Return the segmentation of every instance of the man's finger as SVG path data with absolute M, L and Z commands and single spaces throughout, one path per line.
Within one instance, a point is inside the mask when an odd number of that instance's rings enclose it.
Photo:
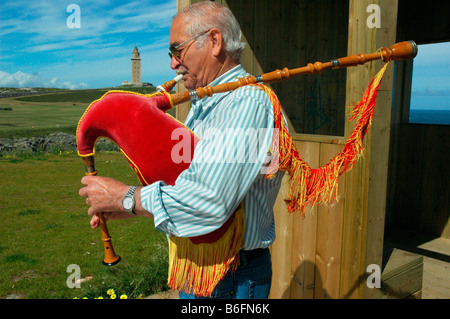
M 87 192 L 86 187 L 82 187 L 81 189 L 80 187 L 79 194 L 82 198 L 83 197 L 88 197 L 88 196 Z
M 91 178 L 95 176 L 83 176 L 81 180 L 81 182 L 82 184 L 87 186 L 89 182 L 90 179 L 93 179 Z
M 100 223 L 100 217 L 99 219 L 98 215 L 94 215 L 91 219 L 90 224 L 92 226 L 90 227 L 94 229 L 99 227 Z
M 88 215 L 92 217 L 96 216 L 97 212 L 92 206 L 90 207 L 89 207 L 88 211 Z

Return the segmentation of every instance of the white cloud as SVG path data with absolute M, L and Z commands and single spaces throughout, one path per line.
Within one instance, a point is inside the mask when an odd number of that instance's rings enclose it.
M 66 21 L 70 13 L 66 12 L 67 3 L 61 3 L 45 0 L 27 2 L 20 1 L 7 1 L 4 8 L 9 10 L 0 11 L 0 19 L 2 23 L 0 27 L 0 35 L 14 35 L 21 34 L 27 36 L 27 43 L 21 43 L 26 47 L 37 46 L 51 50 L 60 49 L 65 49 L 64 42 L 71 42 L 82 39 L 91 42 L 95 42 L 108 35 L 133 33 L 139 31 L 150 32 L 170 26 L 170 20 L 175 11 L 174 2 L 170 1 L 156 4 L 148 1 L 136 1 L 123 4 L 105 5 L 97 2 L 77 1 L 81 11 L 81 29 L 71 29 L 67 27 Z
M 142 60 L 142 81 L 158 83 L 171 77 L 173 73 L 171 69 L 167 51 L 171 18 L 176 11 L 176 0 L 128 0 L 124 1 L 102 0 L 95 1 L 79 0 L 75 2 L 68 0 L 59 1 L 45 0 L 7 0 L 2 3 L 0 11 L 0 71 L 0 86 L 52 86 L 81 88 L 85 86 L 93 87 L 102 87 L 120 85 L 123 80 L 130 80 L 131 75 L 130 66 L 131 53 L 136 43 L 139 48 Z M 71 13 L 65 10 L 70 3 L 76 3 L 81 9 L 81 28 L 68 28 L 66 21 Z
M 55 88 L 59 88 L 78 89 L 87 88 L 87 84 L 85 83 L 74 84 L 69 81 L 62 81 L 57 78 L 46 79 L 42 77 L 37 74 L 32 74 L 26 73 L 19 71 L 13 74 L 8 73 L 0 70 L 0 87 L 34 87 Z

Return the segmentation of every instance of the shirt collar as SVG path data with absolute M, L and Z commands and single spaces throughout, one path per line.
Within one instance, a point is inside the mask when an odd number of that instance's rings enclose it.
M 229 70 L 211 82 L 209 85 L 212 86 L 224 83 L 237 81 L 236 80 L 240 77 L 247 76 L 248 74 L 244 69 L 242 65 L 240 64 Z
M 217 85 L 230 82 L 234 82 L 241 78 L 249 75 L 245 70 L 241 64 L 240 64 L 226 72 L 208 84 L 210 87 Z M 204 109 L 214 105 L 215 102 L 220 99 L 223 94 L 227 94 L 227 92 L 223 92 L 225 93 L 220 93 L 212 95 L 211 97 L 207 96 L 201 100 L 196 100 L 193 104 Z
M 196 126 L 196 121 L 200 121 L 211 112 L 224 95 L 230 92 L 225 92 L 212 95 L 211 97 L 207 96 L 201 100 L 197 100 L 192 102 L 192 107 L 186 119 L 185 124 L 187 126 L 192 130 L 195 130 Z M 229 70 L 214 80 L 208 85 L 213 86 L 220 84 L 236 81 L 240 78 L 244 77 L 249 75 L 245 70 L 240 64 L 235 67 Z

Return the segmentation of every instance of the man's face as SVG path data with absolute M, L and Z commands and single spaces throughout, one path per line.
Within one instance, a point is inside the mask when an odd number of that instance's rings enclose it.
M 189 41 L 178 48 L 180 52 L 180 58 L 172 57 L 171 64 L 171 68 L 184 75 L 183 78 L 185 87 L 190 90 L 205 86 L 209 83 L 207 74 L 208 70 L 208 47 L 207 43 L 201 48 L 197 49 L 196 44 L 196 39 Z M 177 17 L 173 22 L 171 27 L 169 45 L 177 45 L 182 43 L 192 37 L 185 34 L 185 23 L 181 17 Z M 202 35 L 206 37 L 208 35 Z

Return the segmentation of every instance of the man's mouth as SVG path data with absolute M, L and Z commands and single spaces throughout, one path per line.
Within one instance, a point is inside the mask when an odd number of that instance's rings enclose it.
M 176 73 L 178 75 L 183 75 L 183 78 L 184 80 L 184 76 L 189 72 L 185 69 L 181 70 L 177 70 Z

